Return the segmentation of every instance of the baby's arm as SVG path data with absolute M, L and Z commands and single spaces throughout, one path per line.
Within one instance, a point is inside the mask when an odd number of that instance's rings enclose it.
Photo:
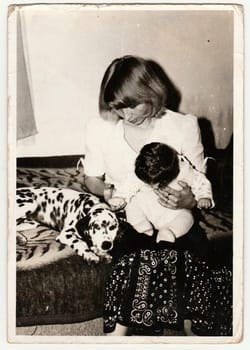
M 208 209 L 214 207 L 212 188 L 210 181 L 207 179 L 206 175 L 194 169 L 193 174 L 191 187 L 196 199 L 197 203 L 197 207 L 200 209 Z

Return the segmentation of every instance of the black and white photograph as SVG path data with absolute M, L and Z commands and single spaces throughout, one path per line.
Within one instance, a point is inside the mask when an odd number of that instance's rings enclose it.
M 8 338 L 11 343 L 94 343 L 98 344 L 135 343 L 227 343 L 239 343 L 242 339 L 243 295 L 243 229 L 242 148 L 243 120 L 243 6 L 234 4 L 83 4 L 12 4 L 8 10 L 8 294 Z

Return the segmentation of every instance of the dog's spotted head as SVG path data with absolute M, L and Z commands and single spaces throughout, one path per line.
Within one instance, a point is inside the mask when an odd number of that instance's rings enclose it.
M 76 226 L 77 230 L 80 235 L 86 242 L 92 251 L 96 254 L 100 256 L 105 255 L 113 248 L 113 244 L 118 232 L 119 224 L 118 220 L 116 216 L 110 209 L 103 207 L 96 207 L 91 210 L 88 215 L 78 222 Z

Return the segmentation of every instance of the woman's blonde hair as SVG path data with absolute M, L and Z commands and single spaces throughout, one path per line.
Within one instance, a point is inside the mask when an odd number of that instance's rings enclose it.
M 101 85 L 99 99 L 99 110 L 103 119 L 116 120 L 119 118 L 115 110 L 128 107 L 132 108 L 141 103 L 149 103 L 153 105 L 158 117 L 165 110 L 168 90 L 166 83 L 165 85 L 166 77 L 164 71 L 157 63 L 151 60 L 147 60 L 136 56 L 127 55 L 123 57 L 115 59 L 108 67 L 104 75 Z

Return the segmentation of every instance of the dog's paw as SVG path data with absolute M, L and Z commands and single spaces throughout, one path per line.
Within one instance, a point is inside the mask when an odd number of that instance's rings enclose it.
M 97 263 L 95 264 L 99 263 L 100 259 L 101 258 L 97 256 L 97 255 L 90 251 L 85 251 L 82 255 L 82 256 L 85 262 L 86 261 L 89 265 L 92 262 Z
M 70 241 L 67 239 L 65 234 L 61 233 L 56 237 L 56 241 L 62 244 L 69 245 L 70 245 Z
M 103 262 L 109 264 L 107 263 L 111 263 L 112 259 L 112 256 L 108 254 L 103 256 L 102 255 L 101 259 Z

